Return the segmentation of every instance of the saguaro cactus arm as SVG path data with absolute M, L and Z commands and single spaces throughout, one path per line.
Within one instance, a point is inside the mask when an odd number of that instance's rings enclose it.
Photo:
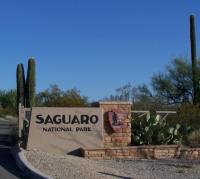
M 23 107 L 25 104 L 25 82 L 24 69 L 23 64 L 18 64 L 17 69 L 16 75 L 17 79 L 17 110 L 20 102 Z
M 31 58 L 30 58 L 28 62 L 28 69 L 27 73 L 26 86 L 26 105 L 27 107 L 31 107 L 35 106 L 35 93 L 36 77 L 36 70 L 35 59 Z
M 195 104 L 200 103 L 200 93 L 199 80 L 198 75 L 197 62 L 196 45 L 196 40 L 195 23 L 195 17 L 196 16 L 192 15 L 190 17 L 190 34 L 191 48 L 191 52 L 192 68 L 192 73 L 193 87 L 193 91 L 194 95 L 193 102 Z

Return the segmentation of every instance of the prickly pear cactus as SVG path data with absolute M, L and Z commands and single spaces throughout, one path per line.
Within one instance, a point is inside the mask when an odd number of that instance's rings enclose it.
M 145 118 L 135 119 L 132 120 L 132 136 L 133 144 L 142 145 L 146 145 L 171 144 L 175 144 L 180 143 L 182 137 L 179 132 L 180 126 L 181 128 L 180 124 L 176 124 L 176 126 L 169 126 L 166 121 L 166 119 L 162 119 L 161 116 L 156 114 L 155 111 L 150 111 L 146 116 Z

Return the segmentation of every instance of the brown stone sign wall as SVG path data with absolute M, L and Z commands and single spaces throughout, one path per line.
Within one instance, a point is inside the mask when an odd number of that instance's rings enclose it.
M 33 107 L 31 113 L 31 117 L 28 138 L 27 149 L 38 149 L 49 152 L 58 153 L 64 153 L 64 154 L 72 152 L 80 148 L 99 148 L 103 147 L 103 122 L 102 117 L 103 119 L 103 114 L 102 109 L 98 108 L 57 108 L 51 107 L 53 108 L 41 107 Z
M 100 102 L 100 108 L 102 108 L 104 112 L 104 122 L 103 120 L 104 128 L 104 147 L 109 147 L 126 146 L 130 145 L 131 141 L 131 107 L 132 103 L 128 102 Z M 113 112 L 113 120 L 115 120 L 115 118 L 117 118 L 121 121 L 118 122 L 118 125 L 110 124 L 113 123 L 109 121 L 109 116 L 112 116 L 109 112 Z

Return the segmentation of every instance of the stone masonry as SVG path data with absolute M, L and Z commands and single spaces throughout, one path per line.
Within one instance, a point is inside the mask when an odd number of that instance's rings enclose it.
M 135 146 L 121 147 L 117 147 L 100 149 L 82 149 L 82 155 L 86 158 L 98 160 L 101 159 L 134 159 L 171 159 L 175 158 L 177 159 L 196 160 L 200 160 L 200 148 L 191 148 L 182 146 L 174 145 L 151 145 L 147 146 L 143 145 L 145 146 Z
M 100 102 L 99 104 L 100 108 L 102 108 L 104 112 L 104 118 L 103 122 L 104 130 L 103 137 L 104 135 L 104 147 L 118 147 L 129 146 L 131 143 L 131 107 L 132 103 L 128 102 Z M 109 123 L 108 118 L 108 112 L 114 110 L 118 110 L 126 112 L 127 114 L 126 118 L 123 119 L 123 128 L 118 131 L 119 132 L 114 132 Z

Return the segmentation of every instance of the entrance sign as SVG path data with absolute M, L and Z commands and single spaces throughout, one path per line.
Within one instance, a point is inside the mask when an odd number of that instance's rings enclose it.
M 103 147 L 103 112 L 101 108 L 65 108 L 43 107 L 33 107 L 31 112 L 31 116 L 28 136 L 27 149 L 38 149 L 49 152 L 62 153 L 66 154 L 74 151 L 80 148 L 98 148 Z

